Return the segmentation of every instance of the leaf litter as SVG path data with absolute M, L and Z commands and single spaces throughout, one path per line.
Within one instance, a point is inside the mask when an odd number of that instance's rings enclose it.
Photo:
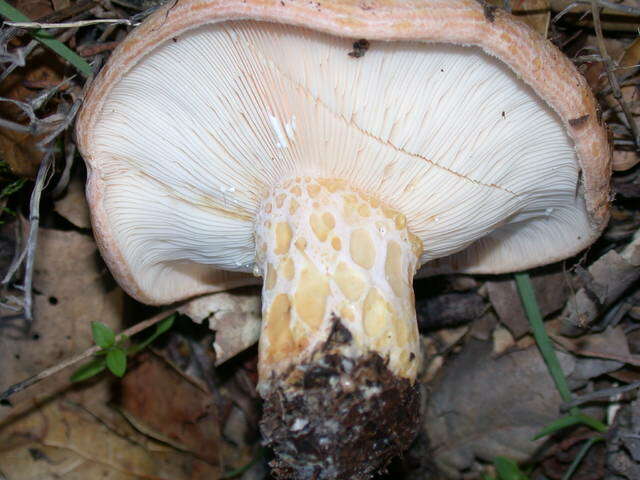
M 417 281 L 417 304 L 425 359 L 422 377 L 424 428 L 408 454 L 391 465 L 387 478 L 494 478 L 506 471 L 529 478 L 563 478 L 571 468 L 571 479 L 609 478 L 629 480 L 640 477 L 640 412 L 634 382 L 640 381 L 640 314 L 638 230 L 640 226 L 637 118 L 640 114 L 639 39 L 640 9 L 636 1 L 495 0 L 491 4 L 509 10 L 562 48 L 575 62 L 597 94 L 604 118 L 611 127 L 614 150 L 614 210 L 611 223 L 601 240 L 582 256 L 532 274 L 537 299 L 573 398 L 588 414 L 608 425 L 606 439 L 584 448 L 594 432 L 580 425 L 534 441 L 533 437 L 572 408 L 560 396 L 533 339 L 513 278 L 455 277 Z M 176 307 L 181 316 L 177 326 L 130 360 L 123 380 L 105 374 L 73 386 L 67 368 L 6 399 L 0 407 L 0 474 L 8 479 L 37 478 L 179 479 L 204 478 L 267 478 L 266 455 L 261 448 L 257 425 L 261 408 L 256 390 L 256 343 L 260 319 L 259 294 L 254 290 L 215 294 Z M 4 276 L 0 328 L 0 390 L 91 348 L 90 322 L 99 320 L 118 333 L 159 313 L 133 302 L 113 282 L 91 238 L 88 211 L 83 196 L 84 172 L 69 130 L 86 82 L 65 60 L 46 51 L 23 30 L 4 26 L 0 33 L 0 179 L 3 186 L 13 185 L 1 199 L 0 260 Z M 81 53 L 96 71 L 131 28 L 158 4 L 153 1 L 74 2 L 57 0 L 50 3 L 18 1 L 13 5 L 31 18 L 56 23 L 110 18 L 131 21 L 50 30 L 52 37 Z M 590 12 L 600 6 L 598 23 Z M 234 328 L 219 329 L 221 322 L 230 322 Z

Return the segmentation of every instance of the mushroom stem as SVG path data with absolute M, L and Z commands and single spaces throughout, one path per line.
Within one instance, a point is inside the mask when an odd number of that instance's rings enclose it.
M 350 188 L 340 180 L 318 180 L 296 178 L 273 190 L 263 202 L 256 223 L 257 263 L 264 275 L 263 298 L 263 319 L 259 358 L 259 390 L 265 401 L 262 431 L 278 455 L 275 467 L 280 476 L 298 478 L 367 478 L 412 441 L 418 418 L 418 396 L 415 382 L 420 357 L 412 281 L 422 249 L 421 241 L 408 231 L 404 215 L 384 205 L 375 198 Z

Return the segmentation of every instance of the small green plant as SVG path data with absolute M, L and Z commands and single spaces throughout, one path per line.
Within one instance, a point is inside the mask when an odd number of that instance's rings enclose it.
M 528 475 L 521 470 L 517 464 L 517 463 L 512 460 L 505 457 L 497 456 L 493 462 L 496 473 L 496 477 L 492 477 L 488 475 L 483 475 L 483 480 L 528 480 Z
M 2 187 L 0 191 L 0 201 L 4 200 L 21 189 L 24 185 L 27 179 L 21 178 L 15 180 L 11 181 Z M 0 216 L 6 213 L 12 216 L 15 216 L 15 212 L 11 209 L 5 206 L 0 206 Z M 0 218 L 0 224 L 3 224 L 5 221 Z
M 130 339 L 127 335 L 122 334 L 117 337 L 114 331 L 102 322 L 92 322 L 91 326 L 93 339 L 95 343 L 101 349 L 95 354 L 95 358 L 75 371 L 71 377 L 71 382 L 79 382 L 92 377 L 107 369 L 118 377 L 122 377 L 126 373 L 127 363 L 127 358 L 134 355 L 145 348 L 161 335 L 171 328 L 175 319 L 175 313 L 156 324 L 155 331 L 145 340 L 138 344 L 126 345 L 130 343 Z

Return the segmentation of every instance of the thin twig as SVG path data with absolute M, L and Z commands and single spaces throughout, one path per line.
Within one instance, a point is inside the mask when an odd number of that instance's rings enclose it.
M 612 90 L 613 96 L 621 107 L 630 129 L 632 133 L 633 139 L 636 145 L 636 149 L 640 150 L 640 131 L 629 107 L 624 100 L 617 77 L 614 72 L 617 66 L 612 60 L 607 51 L 602 30 L 599 12 L 599 4 L 608 3 L 597 0 L 591 0 L 591 10 L 596 36 L 597 43 Z M 640 8 L 638 12 L 640 15 Z
M 562 403 L 560 406 L 560 411 L 565 412 L 574 407 L 597 400 L 610 398 L 635 389 L 640 388 L 640 381 L 638 381 L 624 386 L 600 390 L 581 395 L 578 397 L 568 402 Z
M 94 345 L 81 353 L 64 360 L 58 364 L 44 370 L 37 374 L 11 386 L 0 394 L 0 402 L 5 403 L 13 395 L 41 381 L 78 362 L 95 354 L 101 350 L 101 347 Z M 118 335 L 118 340 L 126 337 L 130 337 L 150 327 L 178 311 L 174 309 L 169 311 L 162 312 L 131 327 Z
M 46 29 L 69 28 L 77 28 L 100 24 L 121 24 L 129 26 L 137 26 L 140 24 L 127 19 L 97 19 L 93 20 L 88 20 L 72 22 L 52 23 L 28 22 L 5 22 L 5 25 L 19 28 L 30 29 Z
M 19 216 L 15 226 L 16 232 L 16 246 L 13 257 L 12 261 L 1 283 L 4 286 L 11 282 L 15 273 L 16 273 L 23 261 L 26 254 L 26 249 L 20 248 L 23 241 L 23 226 L 21 220 L 23 216 Z
M 46 152 L 40 164 L 30 200 L 29 232 L 25 249 L 26 255 L 24 282 L 24 299 L 23 306 L 24 316 L 26 320 L 31 321 L 33 317 L 32 312 L 32 302 L 33 294 L 32 290 L 33 274 L 37 246 L 39 225 L 39 212 L 41 195 L 54 157 L 52 152 Z
M 640 15 L 640 7 L 636 7 L 612 2 L 605 0 L 595 0 L 595 2 L 599 7 L 608 9 L 612 11 L 624 13 L 630 15 Z M 567 13 L 567 11 L 571 10 L 580 5 L 588 5 L 594 1 L 592 0 L 576 0 L 570 4 L 560 12 L 563 15 Z
M 52 196 L 55 198 L 59 198 L 64 190 L 66 189 L 69 183 L 71 174 L 71 167 L 73 166 L 76 150 L 76 146 L 71 139 L 72 135 L 68 134 L 65 140 L 65 165 L 56 186 L 52 189 Z
M 24 133 L 32 133 L 32 128 L 24 125 L 13 122 L 0 118 L 0 127 L 19 132 Z
M 635 7 L 622 4 L 614 3 L 610 1 L 604 0 L 595 0 L 596 5 L 597 4 L 601 7 L 610 9 L 611 10 L 625 13 L 633 15 L 640 15 L 640 7 Z M 581 0 L 576 3 L 588 4 L 588 0 Z M 591 0 L 593 6 L 594 0 Z

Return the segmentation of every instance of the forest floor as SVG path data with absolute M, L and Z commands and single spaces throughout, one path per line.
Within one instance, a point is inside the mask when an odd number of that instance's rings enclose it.
M 11 5 L 31 20 L 60 24 L 46 34 L 79 55 L 72 65 L 34 40 L 33 30 L 4 25 L 0 31 L 0 325 L 0 480 L 37 479 L 258 479 L 269 478 L 270 451 L 260 445 L 261 400 L 257 392 L 257 348 L 254 343 L 260 324 L 260 291 L 257 287 L 210 295 L 201 304 L 185 303 L 164 311 L 137 303 L 120 289 L 101 260 L 93 237 L 84 192 L 86 169 L 74 143 L 73 124 L 87 84 L 130 30 L 158 6 L 155 0 L 17 0 Z M 416 306 L 424 355 L 421 382 L 423 417 L 420 433 L 407 454 L 393 461 L 381 478 L 400 479 L 594 480 L 599 479 L 640 480 L 640 197 L 640 35 L 640 1 L 498 0 L 493 4 L 510 9 L 574 60 L 596 94 L 613 143 L 612 217 L 600 240 L 578 257 L 529 272 L 517 282 L 514 276 L 441 276 L 415 281 Z M 520 298 L 530 277 L 538 301 L 525 308 Z M 542 331 L 531 322 L 537 308 L 545 321 Z M 134 340 L 115 340 L 113 333 L 125 332 Z M 9 17 L 5 2 L 0 13 Z M 91 20 L 119 20 L 93 24 Z

